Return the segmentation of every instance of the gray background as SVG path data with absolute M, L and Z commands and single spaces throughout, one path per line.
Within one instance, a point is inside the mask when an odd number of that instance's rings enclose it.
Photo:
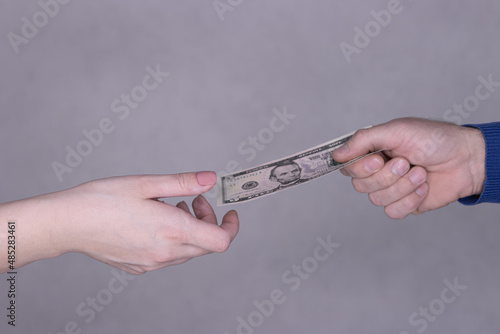
M 367 125 L 409 115 L 441 119 L 445 111 L 474 92 L 480 75 L 500 80 L 500 3 L 496 1 L 402 1 L 403 11 L 348 64 L 339 48 L 341 42 L 353 43 L 355 25 L 361 27 L 371 20 L 370 11 L 387 8 L 387 1 L 244 1 L 220 20 L 210 1 L 71 1 L 16 54 L 7 39 L 8 32 L 20 33 L 23 15 L 29 18 L 41 8 L 36 1 L 1 1 L 0 6 L 0 170 L 2 177 L 0 203 L 63 189 L 91 180 L 108 176 L 150 173 L 172 173 L 207 169 L 221 172 L 232 159 L 245 168 L 297 152 Z M 468 208 L 455 203 L 443 209 L 399 222 L 390 220 L 362 194 L 355 193 L 348 178 L 335 174 L 288 191 L 236 207 L 241 217 L 241 231 L 227 253 L 210 255 L 138 277 L 88 324 L 74 312 L 78 305 L 105 288 L 112 277 L 111 268 L 77 253 L 23 267 L 18 278 L 19 304 L 17 333 L 59 333 L 68 321 L 76 321 L 84 333 L 236 333 L 238 316 L 246 318 L 255 308 L 251 302 L 268 298 L 273 289 L 282 289 L 287 299 L 254 333 L 418 333 L 408 322 L 408 316 L 440 296 L 446 278 L 467 286 L 465 292 L 428 326 L 426 333 L 498 333 L 500 326 L 500 278 L 498 206 L 485 204 Z M 82 130 L 95 128 L 103 117 L 112 119 L 117 128 L 60 183 L 50 165 L 54 161 L 64 162 L 66 144 L 74 147 L 83 138 Z M 109 108 L 112 101 L 142 82 L 146 66 L 158 65 L 171 75 L 123 121 Z M 284 272 L 313 254 L 317 238 L 330 236 L 342 246 L 293 292 L 280 278 Z M 237 146 L 269 125 L 273 108 L 284 109 L 297 116 L 249 163 L 237 150 Z M 463 122 L 473 123 L 497 121 L 500 92 L 496 92 Z M 6 308 L 6 282 L 0 282 L 0 310 Z M 8 331 L 5 315 L 0 316 L 0 331 Z M 221 217 L 226 208 L 216 208 Z

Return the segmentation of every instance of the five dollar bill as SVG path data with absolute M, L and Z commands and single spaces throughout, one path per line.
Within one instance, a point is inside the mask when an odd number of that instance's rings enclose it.
M 286 157 L 251 168 L 234 173 L 221 176 L 218 176 L 217 187 L 218 185 L 217 205 L 225 205 L 245 202 L 276 193 L 308 182 L 340 169 L 365 157 L 376 152 L 372 152 L 344 163 L 339 163 L 333 160 L 331 152 L 346 142 L 356 133 L 354 132 L 348 134 L 304 151 L 296 153 L 290 156 Z

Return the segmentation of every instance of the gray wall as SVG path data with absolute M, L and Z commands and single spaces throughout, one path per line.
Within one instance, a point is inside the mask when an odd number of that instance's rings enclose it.
M 9 33 L 22 34 L 23 16 L 33 23 L 33 15 L 44 24 L 37 1 L 2 1 L 0 5 L 0 142 L 1 202 L 64 189 L 89 180 L 110 176 L 149 173 L 170 173 L 209 169 L 223 172 L 231 159 L 246 168 L 299 151 L 367 125 L 409 115 L 441 119 L 446 115 L 461 123 L 498 121 L 499 90 L 466 115 L 445 111 L 473 94 L 480 75 L 500 82 L 500 2 L 492 0 L 470 1 L 401 0 L 399 12 L 348 62 L 339 47 L 342 42 L 354 45 L 355 29 L 375 20 L 369 11 L 386 9 L 389 1 L 231 1 L 235 6 L 220 18 L 211 1 L 73 1 L 60 6 L 58 13 L 15 51 L 8 39 Z M 289 191 L 235 207 L 241 216 L 241 231 L 227 253 L 210 255 L 135 278 L 90 321 L 75 312 L 89 298 L 105 298 L 113 273 L 112 268 L 77 253 L 38 262 L 19 270 L 18 333 L 58 333 L 74 321 L 82 333 L 237 333 L 239 316 L 254 325 L 239 332 L 281 333 L 499 333 L 500 281 L 499 206 L 485 204 L 469 208 L 455 203 L 439 211 L 394 222 L 352 189 L 349 178 L 334 174 Z M 109 118 L 116 128 L 71 172 L 58 179 L 51 166 L 54 161 L 64 162 L 67 144 L 73 148 L 85 138 L 81 131 L 96 128 L 103 118 Z M 113 101 L 142 83 L 147 66 L 156 67 L 171 74 L 124 119 L 110 108 Z M 274 108 L 296 115 L 253 159 L 238 152 L 237 146 L 269 126 Z M 316 268 L 311 260 L 320 239 L 329 237 L 340 246 Z M 253 302 L 268 299 L 274 289 L 284 294 L 262 317 Z M 304 261 L 310 272 L 305 279 L 287 271 Z M 7 286 L 4 275 L 0 287 L 0 309 L 5 311 Z M 456 279 L 463 288 L 456 297 L 446 287 Z M 0 332 L 8 332 L 5 315 L 0 315 Z M 431 306 L 427 319 L 418 313 Z M 221 217 L 226 208 L 216 208 Z

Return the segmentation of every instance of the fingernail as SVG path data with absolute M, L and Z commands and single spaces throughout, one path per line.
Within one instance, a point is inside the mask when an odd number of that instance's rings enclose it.
M 369 159 L 366 163 L 366 167 L 368 171 L 373 173 L 381 169 L 383 165 L 381 161 L 378 159 Z
M 336 155 L 339 156 L 341 156 L 346 155 L 349 151 L 348 145 L 344 144 L 332 152 Z
M 393 166 L 392 170 L 394 174 L 401 176 L 405 175 L 408 171 L 409 169 L 409 165 L 403 160 L 398 160 Z
M 198 182 L 201 186 L 205 186 L 212 185 L 216 183 L 217 179 L 215 172 L 209 171 L 203 171 L 201 172 L 197 172 L 196 175 Z
M 424 174 L 420 172 L 417 170 L 412 170 L 410 173 L 410 174 L 409 178 L 412 183 L 416 185 L 421 184 L 423 181 L 424 183 L 425 178 Z

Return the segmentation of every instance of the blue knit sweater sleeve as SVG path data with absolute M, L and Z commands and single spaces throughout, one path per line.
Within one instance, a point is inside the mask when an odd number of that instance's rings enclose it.
M 485 163 L 486 177 L 484 185 L 484 189 L 481 195 L 465 197 L 459 200 L 459 202 L 465 205 L 474 205 L 485 202 L 496 203 L 500 203 L 500 122 L 494 122 L 496 123 L 491 123 L 472 125 L 464 125 L 470 127 L 474 127 L 482 131 L 486 145 L 486 161 Z

